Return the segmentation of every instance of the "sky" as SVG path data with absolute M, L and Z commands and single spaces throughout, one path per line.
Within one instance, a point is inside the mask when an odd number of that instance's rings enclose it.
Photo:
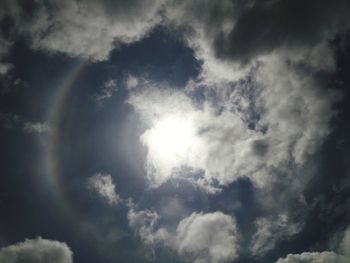
M 147 262 L 170 263 L 350 263 L 350 26 L 350 3 L 346 0 L 221 0 L 217 1 L 203 0 L 1 0 L 0 8 L 0 263 L 143 263 Z

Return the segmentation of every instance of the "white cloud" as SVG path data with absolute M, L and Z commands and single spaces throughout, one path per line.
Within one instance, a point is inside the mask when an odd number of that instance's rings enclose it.
M 96 191 L 96 192 L 99 196 L 107 201 L 110 205 L 114 205 L 119 203 L 120 199 L 116 192 L 116 187 L 114 183 L 110 174 L 97 173 L 89 178 L 87 183 L 87 187 L 91 190 Z
M 201 263 L 207 262 L 212 263 L 227 262 L 235 260 L 238 256 L 238 236 L 234 219 L 230 216 L 226 215 L 221 212 L 216 212 L 212 213 L 193 213 L 188 217 L 183 219 L 178 225 L 176 233 L 176 244 L 179 255 L 192 262 Z
M 144 37 L 153 27 L 161 21 L 160 11 L 165 1 L 161 0 L 131 1 L 133 2 L 117 1 L 83 1 L 85 2 L 67 0 L 61 1 L 52 0 L 45 4 L 37 2 L 35 6 L 36 10 L 32 21 L 20 29 L 31 38 L 31 44 L 34 49 L 45 50 L 49 52 L 59 52 L 74 56 L 78 56 L 95 60 L 103 60 L 108 58 L 110 51 L 119 45 L 130 43 L 137 41 Z
M 150 253 L 149 257 L 155 258 L 155 251 L 157 247 L 166 247 L 171 249 L 177 253 L 184 260 L 197 263 L 201 262 L 216 263 L 232 261 L 238 257 L 238 234 L 235 221 L 232 217 L 221 212 L 207 213 L 193 213 L 179 222 L 175 232 L 168 226 L 158 227 L 160 217 L 156 211 L 152 210 L 136 210 L 132 207 L 128 213 L 129 226 L 134 228 Z
M 43 239 L 39 237 L 35 239 L 27 239 L 23 242 L 17 243 L 16 244 L 1 248 L 0 253 L 0 262 L 5 263 L 18 263 L 22 262 L 31 263 L 72 263 L 73 261 L 72 256 L 73 254 L 69 247 L 64 243 L 57 241 L 53 240 Z
M 278 180 L 277 174 L 270 171 L 276 169 L 288 174 L 286 163 L 302 166 L 315 151 L 329 133 L 329 122 L 333 114 L 332 105 L 337 99 L 337 94 L 330 92 L 319 92 L 315 86 L 312 76 L 299 74 L 296 70 L 288 64 L 286 57 L 276 56 L 265 58 L 260 67 L 251 77 L 256 80 L 252 83 L 236 82 L 219 88 L 206 86 L 207 90 L 213 89 L 205 102 L 199 105 L 194 102 L 191 98 L 181 91 L 158 89 L 150 84 L 142 91 L 132 92 L 129 101 L 141 118 L 149 128 L 141 137 L 142 143 L 148 148 L 147 167 L 148 177 L 155 185 L 159 185 L 174 175 L 174 169 L 183 166 L 205 171 L 204 177 L 209 181 L 216 180 L 223 185 L 230 184 L 238 178 L 246 175 L 259 187 L 263 187 L 271 182 Z M 152 140 L 152 134 L 156 133 L 158 126 L 168 118 L 181 120 L 177 126 L 192 127 L 194 135 L 185 153 L 178 154 L 169 161 L 164 154 L 159 154 L 158 147 Z M 174 131 L 173 137 L 182 131 Z M 249 127 L 251 123 L 255 125 L 254 129 Z M 177 139 L 166 137 L 168 141 Z M 258 118 L 252 114 L 259 114 Z M 306 63 L 303 59 L 300 63 Z
M 280 215 L 285 214 L 287 218 L 293 218 L 290 214 L 292 210 L 286 211 L 289 202 L 297 202 L 299 207 L 303 207 L 302 194 L 304 187 L 314 174 L 307 171 L 307 163 L 331 131 L 329 123 L 335 112 L 332 107 L 342 97 L 335 92 L 327 89 L 324 83 L 317 78 L 319 71 L 326 76 L 333 73 L 335 69 L 334 57 L 330 48 L 320 43 L 311 50 L 287 49 L 282 48 L 272 54 L 261 56 L 259 66 L 251 70 L 248 75 L 238 81 L 229 81 L 215 77 L 215 82 L 202 76 L 198 81 L 190 81 L 184 91 L 162 88 L 158 88 L 156 84 L 148 82 L 142 89 L 132 90 L 128 101 L 140 116 L 147 128 L 139 139 L 148 150 L 146 164 L 147 176 L 151 184 L 156 187 L 170 179 L 184 176 L 182 168 L 187 167 L 204 175 L 198 179 L 187 178 L 200 187 L 204 186 L 209 193 L 216 193 L 210 189 L 217 182 L 222 186 L 228 185 L 242 177 L 248 177 L 256 188 L 257 201 L 266 213 L 257 222 L 267 221 L 263 224 L 257 223 L 257 232 L 253 238 L 251 251 L 255 254 L 262 254 L 273 248 L 278 240 L 290 237 L 302 229 L 302 224 L 291 219 L 287 223 L 279 225 L 279 236 L 266 234 L 275 219 L 266 215 L 271 214 Z M 172 151 L 160 149 L 157 140 L 164 139 L 160 147 L 169 147 L 178 140 L 184 127 L 190 127 L 191 141 L 178 151 L 178 145 Z M 159 136 L 158 127 L 169 118 L 179 120 L 171 132 L 166 132 L 165 136 Z M 191 97 L 198 90 L 204 90 L 204 100 L 199 102 Z M 281 203 L 270 202 L 275 192 L 279 193 Z

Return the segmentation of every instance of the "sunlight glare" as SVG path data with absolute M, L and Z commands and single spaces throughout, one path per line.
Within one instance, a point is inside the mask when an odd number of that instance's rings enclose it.
M 189 153 L 194 142 L 195 138 L 195 131 L 191 121 L 188 119 L 177 116 L 169 116 L 155 123 L 154 127 L 149 130 L 142 136 L 142 140 L 148 145 L 150 152 L 151 156 L 156 156 L 159 161 L 166 162 L 170 162 L 171 164 L 175 164 L 186 157 Z

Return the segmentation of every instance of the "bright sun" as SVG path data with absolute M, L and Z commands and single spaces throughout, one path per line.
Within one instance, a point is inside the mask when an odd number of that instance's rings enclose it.
M 182 160 L 187 157 L 194 143 L 195 139 L 195 130 L 191 121 L 191 120 L 182 117 L 176 116 L 169 116 L 162 119 L 155 123 L 154 127 L 144 133 L 141 140 L 147 144 L 150 152 L 149 153 L 159 161 L 174 165 Z

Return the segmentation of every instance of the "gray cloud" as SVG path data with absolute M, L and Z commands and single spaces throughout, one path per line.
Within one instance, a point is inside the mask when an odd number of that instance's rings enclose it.
M 16 129 L 21 130 L 26 133 L 32 134 L 36 134 L 40 135 L 45 134 L 51 131 L 52 130 L 51 125 L 47 122 L 39 122 L 27 121 L 23 119 L 23 117 L 13 113 L 0 113 L 0 122 L 1 126 L 7 129 Z
M 209 72 L 225 79 L 237 78 L 248 71 L 250 66 L 256 64 L 260 57 L 271 54 L 282 48 L 291 49 L 311 49 L 320 43 L 324 43 L 346 30 L 349 25 L 347 18 L 350 13 L 350 9 L 346 0 L 332 1 L 328 0 L 316 1 L 293 1 L 289 0 L 269 1 L 238 1 L 194 1 L 173 1 L 171 7 L 167 9 L 168 23 L 172 26 L 186 28 L 184 39 L 194 50 L 198 58 L 203 60 L 203 71 L 205 76 Z
M 347 1 L 335 1 L 323 0 L 315 2 L 313 1 L 300 1 L 287 0 L 283 1 L 251 1 L 249 6 L 241 4 L 241 11 L 238 15 L 234 27 L 227 34 L 219 31 L 214 41 L 214 47 L 216 55 L 223 59 L 233 59 L 245 62 L 255 58 L 260 55 L 268 53 L 282 46 L 289 46 L 291 47 L 308 44 L 312 46 L 326 39 L 332 38 L 337 31 L 338 27 L 347 23 L 347 17 L 350 10 Z
M 290 254 L 284 259 L 280 259 L 276 262 L 279 263 L 339 263 L 343 262 L 345 263 L 345 261 L 341 259 L 338 255 L 333 252 L 329 252 L 327 251 L 325 252 L 305 252 L 301 254 Z
M 145 246 L 145 254 L 148 259 L 154 259 L 156 255 L 156 248 L 160 246 L 167 246 L 171 242 L 171 238 L 165 228 L 157 228 L 156 225 L 159 219 L 158 213 L 154 210 L 148 210 L 150 209 L 142 210 L 137 210 L 132 203 L 132 205 L 128 212 L 127 216 L 130 227 L 135 231 L 136 235 L 140 237 L 141 240 Z
M 257 232 L 253 236 L 251 242 L 250 250 L 253 256 L 257 256 L 264 255 L 268 251 L 272 249 L 278 241 L 288 238 L 292 236 L 300 231 L 301 225 L 294 223 L 289 219 L 287 214 L 281 214 L 276 216 L 272 216 L 268 218 L 258 218 L 255 224 L 256 224 Z
M 338 247 L 338 251 L 311 252 L 304 252 L 300 254 L 290 254 L 283 258 L 278 259 L 276 263 L 345 263 L 350 261 L 350 231 L 349 229 L 345 231 L 344 236 L 342 241 Z
M 24 125 L 23 130 L 28 133 L 43 134 L 51 131 L 51 126 L 46 122 L 25 122 Z
M 72 263 L 73 261 L 72 256 L 73 254 L 69 247 L 64 243 L 57 241 L 39 238 L 33 239 L 27 239 L 23 242 L 17 243 L 16 244 L 1 248 L 0 253 L 0 262 L 5 263 L 19 263 L 23 262 L 30 263 Z
M 6 33 L 8 33 L 8 32 L 4 32 L 3 27 L 0 30 L 0 77 L 2 77 L 10 71 L 13 67 L 13 65 L 9 62 L 5 60 L 7 60 L 6 58 L 13 44 L 13 41 L 11 41 L 10 36 L 6 36 Z M 4 23 L 7 17 L 7 11 L 0 3 L 0 23 Z

